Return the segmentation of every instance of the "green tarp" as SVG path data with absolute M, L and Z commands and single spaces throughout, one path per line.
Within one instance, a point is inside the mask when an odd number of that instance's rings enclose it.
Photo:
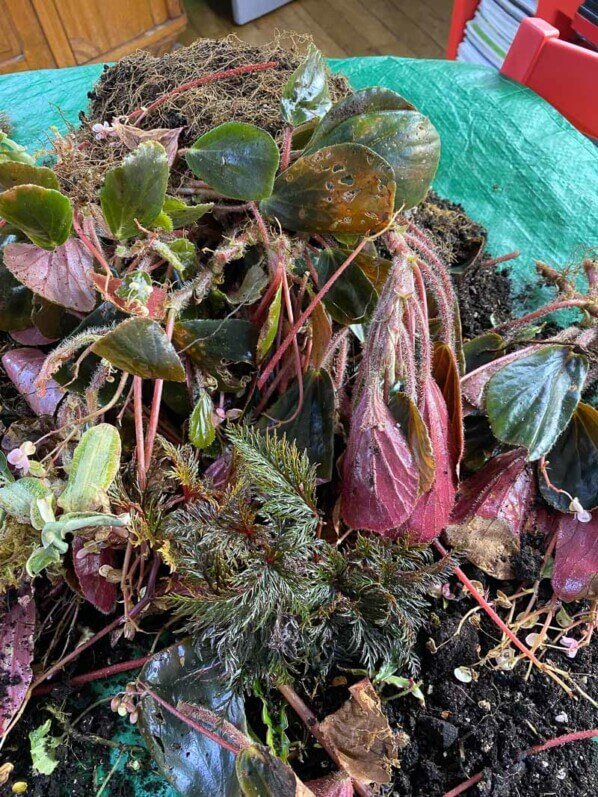
M 538 258 L 560 268 L 579 260 L 588 248 L 598 246 L 598 147 L 573 128 L 556 110 L 530 91 L 502 77 L 487 67 L 452 62 L 381 57 L 332 60 L 332 69 L 344 72 L 355 87 L 380 84 L 400 92 L 433 120 L 440 133 L 443 148 L 440 168 L 434 186 L 438 193 L 462 204 L 469 214 L 489 229 L 488 249 L 496 256 L 518 249 L 522 255 L 510 265 L 516 298 L 528 307 L 537 305 L 542 295 L 534 280 L 534 263 Z M 87 93 L 103 69 L 102 64 L 0 76 L 0 110 L 8 113 L 14 126 L 16 140 L 35 149 L 49 145 L 51 126 L 65 131 L 67 123 L 76 124 L 79 111 L 87 106 Z

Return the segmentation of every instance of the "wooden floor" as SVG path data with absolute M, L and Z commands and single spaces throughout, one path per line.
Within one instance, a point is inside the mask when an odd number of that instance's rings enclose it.
M 219 38 L 233 31 L 242 39 L 254 44 L 262 44 L 271 40 L 276 30 L 290 30 L 311 34 L 317 46 L 329 57 L 388 54 L 408 57 L 431 58 L 443 58 L 452 7 L 452 0 L 296 0 L 244 26 L 235 26 L 230 13 L 230 3 L 225 0 L 184 0 L 190 24 L 179 39 L 187 45 L 199 37 Z

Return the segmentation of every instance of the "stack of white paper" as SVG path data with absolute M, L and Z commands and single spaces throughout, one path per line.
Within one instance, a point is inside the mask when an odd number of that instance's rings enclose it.
M 464 38 L 458 49 L 457 60 L 483 64 L 499 69 L 503 62 L 521 21 L 527 17 L 534 15 L 537 5 L 537 0 L 481 0 L 474 16 L 467 24 Z

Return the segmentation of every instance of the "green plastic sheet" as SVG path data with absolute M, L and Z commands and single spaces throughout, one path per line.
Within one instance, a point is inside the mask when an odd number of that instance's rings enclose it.
M 438 193 L 462 204 L 470 216 L 488 228 L 488 247 L 495 257 L 518 249 L 522 255 L 510 264 L 517 304 L 534 308 L 547 296 L 535 279 L 534 263 L 538 258 L 560 269 L 579 260 L 589 248 L 598 246 L 598 147 L 572 127 L 554 108 L 530 91 L 486 67 L 447 61 L 370 57 L 330 61 L 333 70 L 344 72 L 356 88 L 379 84 L 400 92 L 431 118 L 440 132 L 443 147 L 440 167 L 434 186 Z M 101 73 L 103 65 L 12 74 L 0 77 L 0 110 L 8 112 L 14 127 L 16 140 L 34 149 L 46 149 L 51 139 L 52 126 L 63 132 L 69 124 L 77 124 L 79 111 L 87 108 L 87 94 Z

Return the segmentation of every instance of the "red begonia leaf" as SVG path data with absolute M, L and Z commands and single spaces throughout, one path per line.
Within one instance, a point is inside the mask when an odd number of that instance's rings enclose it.
M 31 663 L 33 656 L 34 643 L 33 639 L 36 617 L 35 603 L 33 596 L 33 585 L 29 582 L 24 582 L 19 590 L 18 595 L 11 593 L 3 598 L 3 616 L 0 628 L 0 677 L 2 681 L 2 691 L 0 697 L 0 737 L 4 734 L 11 721 L 23 703 L 32 679 Z
M 336 773 L 319 779 L 310 781 L 305 784 L 313 793 L 317 797 L 353 797 L 354 792 L 352 780 L 340 773 Z
M 51 379 L 46 382 L 44 394 L 40 395 L 34 384 L 46 359 L 46 355 L 34 348 L 11 349 L 3 355 L 2 362 L 7 374 L 34 412 L 38 415 L 53 415 L 64 394 L 58 383 Z
M 79 536 L 74 536 L 71 544 L 72 548 L 73 566 L 81 591 L 86 599 L 97 609 L 107 615 L 115 609 L 117 594 L 117 585 L 108 581 L 99 572 L 99 568 L 104 565 L 115 567 L 116 562 L 114 549 L 103 547 L 99 553 L 87 553 L 83 557 L 85 539 Z
M 558 598 L 566 602 L 583 599 L 598 599 L 598 511 L 592 514 L 592 519 L 586 523 L 579 521 L 575 515 L 563 513 L 559 518 L 552 584 L 554 591 Z

